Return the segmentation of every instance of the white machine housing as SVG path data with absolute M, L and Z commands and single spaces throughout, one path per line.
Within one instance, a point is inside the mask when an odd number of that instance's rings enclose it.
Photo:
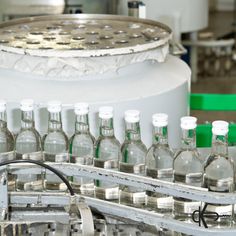
M 46 108 L 48 100 L 60 100 L 63 105 L 62 117 L 64 129 L 69 137 L 73 134 L 75 126 L 75 115 L 73 109 L 74 102 L 86 102 L 90 104 L 90 122 L 92 134 L 98 137 L 98 110 L 100 106 L 108 105 L 114 107 L 114 118 L 115 134 L 122 143 L 124 139 L 124 112 L 129 109 L 137 109 L 141 111 L 141 126 L 142 138 L 146 145 L 150 146 L 152 142 L 152 125 L 151 118 L 154 113 L 162 112 L 169 114 L 169 140 L 172 147 L 178 147 L 180 143 L 180 118 L 187 115 L 189 110 L 189 86 L 191 73 L 189 67 L 177 57 L 168 55 L 168 42 L 171 36 L 171 32 L 169 28 L 157 22 L 117 16 L 86 15 L 42 17 L 18 20 L 2 24 L 0 30 L 5 37 L 0 44 L 0 73 L 1 99 L 7 100 L 8 125 L 10 130 L 15 133 L 19 131 L 21 122 L 20 111 L 20 100 L 27 98 L 33 98 L 36 104 L 35 111 L 35 119 L 36 127 L 42 135 L 47 132 L 48 116 Z M 26 39 L 16 39 L 20 28 L 23 23 L 25 32 L 21 32 Z M 51 27 L 57 40 L 48 41 L 43 38 L 51 34 Z M 55 44 L 64 37 L 71 42 L 66 45 Z M 103 39 L 108 30 L 110 39 Z M 76 46 L 85 48 L 83 50 L 76 50 Z M 89 44 L 91 38 L 97 42 Z M 47 49 L 44 45 L 50 45 L 51 49 Z M 36 34 L 31 28 L 37 28 Z M 37 44 L 32 44 L 33 40 L 37 40 Z M 16 43 L 22 48 L 15 47 Z M 58 30 L 58 21 L 61 25 Z M 78 40 L 81 35 L 83 39 Z M 103 45 L 107 46 L 105 51 Z

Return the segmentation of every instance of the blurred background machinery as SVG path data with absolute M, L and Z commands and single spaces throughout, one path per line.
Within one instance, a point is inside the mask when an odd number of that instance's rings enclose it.
M 65 4 L 64 0 L 23 0 L 19 1 L 15 0 L 1 0 L 0 3 L 1 7 L 0 8 L 0 12 L 3 21 L 15 18 L 30 16 L 40 15 L 57 14 L 61 14 L 64 12 Z

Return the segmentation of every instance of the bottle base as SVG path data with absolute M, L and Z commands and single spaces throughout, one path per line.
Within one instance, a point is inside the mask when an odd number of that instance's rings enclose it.
M 95 198 L 101 199 L 102 200 L 118 202 L 119 200 L 119 187 L 113 187 L 109 188 L 103 187 L 95 187 Z
M 120 198 L 119 200 L 120 204 L 141 208 L 144 208 L 146 205 L 147 200 L 146 193 L 144 192 L 137 192 L 133 193 L 133 192 L 120 191 Z

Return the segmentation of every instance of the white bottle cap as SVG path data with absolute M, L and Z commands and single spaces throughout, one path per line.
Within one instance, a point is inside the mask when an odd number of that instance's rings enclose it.
M 77 103 L 75 104 L 74 105 L 74 111 L 76 115 L 84 115 L 88 114 L 89 110 L 89 105 L 86 103 Z
M 140 111 L 136 110 L 127 110 L 125 113 L 125 121 L 131 123 L 136 123 L 140 121 Z
M 108 119 L 113 118 L 113 107 L 109 106 L 102 106 L 104 107 L 100 107 L 99 110 L 99 117 L 102 119 Z
M 0 100 L 0 112 L 2 112 L 6 111 L 6 101 L 4 100 Z
M 186 116 L 187 117 L 182 117 L 181 120 L 181 128 L 186 130 L 195 129 L 197 126 L 197 119 L 196 117 Z
M 214 121 L 212 124 L 212 133 L 215 135 L 226 135 L 228 133 L 229 127 L 229 123 L 225 121 Z
M 47 108 L 49 112 L 55 113 L 56 112 L 61 112 L 61 105 L 62 105 L 60 101 L 52 101 L 48 102 Z
M 20 107 L 22 111 L 27 111 L 25 112 L 29 111 L 33 111 L 34 107 L 34 100 L 32 99 L 25 99 L 21 101 L 20 106 Z
M 168 125 L 168 115 L 164 113 L 157 113 L 152 116 L 152 120 L 153 126 L 162 127 L 164 127 Z

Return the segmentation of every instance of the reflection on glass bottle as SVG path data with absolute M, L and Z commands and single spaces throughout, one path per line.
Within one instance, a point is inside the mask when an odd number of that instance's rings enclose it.
M 119 141 L 115 138 L 114 134 L 113 121 L 113 107 L 101 107 L 99 110 L 99 127 L 100 135 L 97 140 L 95 146 L 95 153 L 94 166 L 97 167 L 107 169 L 118 170 L 118 162 L 120 158 L 121 154 L 120 149 L 120 145 Z M 111 201 L 118 201 L 119 197 L 119 185 L 114 183 L 108 182 L 106 181 L 96 180 L 95 194 L 97 198 L 103 199 Z
M 41 142 L 41 138 L 38 132 L 35 128 L 34 115 L 34 101 L 31 99 L 26 99 L 21 101 L 20 107 L 21 109 L 21 127 L 20 131 L 17 135 L 15 141 L 16 159 L 23 159 L 34 158 L 35 160 L 42 161 L 43 159 Z M 26 174 L 28 175 L 21 174 L 17 176 L 16 186 L 17 190 L 23 190 L 27 191 L 34 190 L 42 190 L 43 184 L 43 178 L 42 174 Z M 38 152 L 40 153 L 36 155 L 28 155 Z
M 70 142 L 70 146 L 71 162 L 83 165 L 93 165 L 94 147 L 94 138 L 91 134 L 89 130 L 89 118 L 88 120 L 89 107 L 87 103 L 77 103 L 74 107 L 74 111 L 76 115 L 75 130 L 75 134 L 71 137 Z M 77 176 L 73 176 L 72 187 L 79 193 L 86 195 L 94 195 L 94 180 L 90 178 L 81 177 Z
M 68 139 L 65 133 L 62 128 L 61 113 L 61 102 L 57 101 L 52 101 L 48 103 L 48 107 L 47 107 L 49 114 L 48 129 L 48 133 L 44 136 L 43 140 L 43 144 L 44 156 L 46 162 L 57 162 L 61 163 L 64 162 L 68 162 L 69 157 L 68 152 Z M 45 186 L 46 190 L 65 190 L 65 186 L 60 179 L 60 178 L 48 172 L 45 176 Z
M 228 193 L 234 191 L 234 171 L 233 162 L 229 159 L 228 154 L 228 145 L 227 140 L 228 128 L 229 124 L 224 121 L 216 121 L 211 125 L 213 125 L 212 130 L 213 135 L 212 140 L 212 146 L 211 153 L 208 158 L 204 170 L 205 170 L 204 179 L 204 185 L 209 191 L 214 192 Z M 216 221 L 214 217 L 206 220 L 208 227 L 212 226 L 217 228 L 228 227 L 232 226 L 233 220 L 233 204 L 213 204 L 207 203 L 206 212 L 216 212 L 220 216 L 224 215 L 224 217 L 219 217 Z
M 174 159 L 173 169 L 174 169 L 174 183 L 180 183 L 198 187 L 202 187 L 203 181 L 203 167 L 200 158 L 199 154 L 196 148 L 196 133 L 197 119 L 194 117 L 181 117 L 182 139 L 182 146 L 180 151 L 176 155 Z M 173 213 L 175 218 L 181 220 L 190 221 L 193 212 L 198 209 L 201 203 L 198 201 L 190 200 L 178 197 L 174 197 Z
M 145 176 L 145 158 L 147 153 L 147 149 L 141 140 L 140 127 L 140 112 L 136 110 L 129 110 L 125 112 L 125 140 L 123 144 L 121 149 L 122 153 L 122 157 L 119 166 L 119 171 L 129 173 Z M 120 194 L 120 202 L 123 204 L 135 206 L 140 207 L 146 205 L 146 191 L 142 189 L 137 189 L 136 187 L 124 186 L 120 186 L 121 189 Z
M 166 114 L 159 113 L 153 115 L 152 119 L 153 127 L 153 145 L 149 148 L 148 153 L 146 157 L 146 175 L 153 178 L 162 180 L 164 181 L 173 182 L 173 163 L 174 155 L 168 144 L 168 133 L 167 129 L 168 123 L 168 115 Z M 168 213 L 172 211 L 173 197 L 169 196 L 163 194 L 147 191 L 147 207 L 162 213 Z
M 0 162 L 2 162 L 15 159 L 14 146 L 14 138 L 7 126 L 6 104 L 7 103 L 3 100 L 0 100 Z M 15 179 L 13 175 L 9 174 L 8 177 L 8 189 L 11 190 L 15 190 Z M 4 168 L 5 170 L 5 167 L 1 167 Z

